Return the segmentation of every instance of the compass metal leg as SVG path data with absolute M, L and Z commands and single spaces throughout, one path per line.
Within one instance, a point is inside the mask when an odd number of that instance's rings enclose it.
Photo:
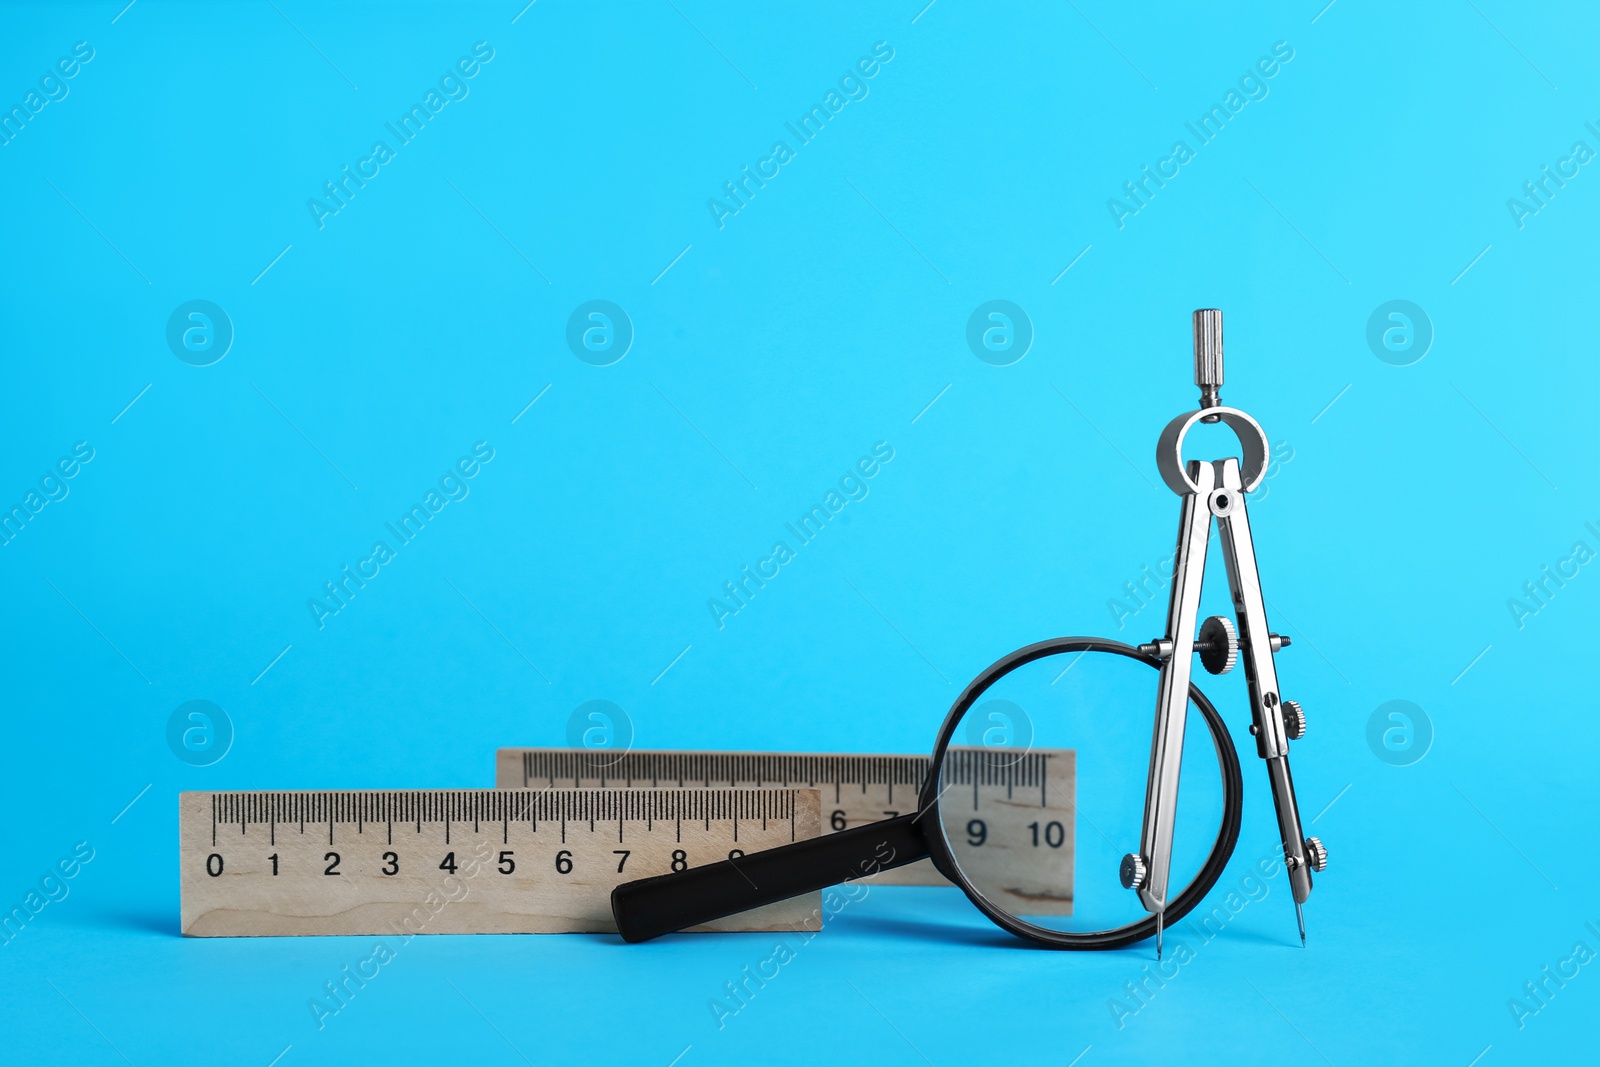
M 1296 703 L 1282 701 L 1273 654 L 1273 640 L 1267 621 L 1238 462 L 1231 458 L 1214 462 L 1217 488 L 1212 492 L 1212 511 L 1217 515 L 1223 551 L 1239 629 L 1239 641 L 1248 687 L 1258 754 L 1266 763 L 1293 896 L 1297 905 L 1305 903 L 1312 889 L 1312 870 L 1321 866 L 1320 845 L 1304 838 L 1288 760 L 1290 729 L 1298 737 L 1304 730 L 1304 714 Z
M 1201 492 L 1184 494 L 1165 639 L 1158 643 L 1162 660 L 1139 856 L 1124 860 L 1123 883 L 1137 890 L 1145 909 L 1160 914 L 1166 907 L 1171 864 L 1171 856 L 1196 625 L 1211 522 L 1206 501 L 1214 486 L 1215 471 L 1211 464 L 1193 462 L 1188 472 Z

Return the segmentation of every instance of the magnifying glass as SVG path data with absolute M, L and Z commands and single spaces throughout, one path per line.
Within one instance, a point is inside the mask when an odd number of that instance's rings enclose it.
M 915 812 L 720 862 L 619 885 L 611 895 L 614 917 L 623 940 L 638 942 L 927 858 L 996 925 L 1032 943 L 1057 949 L 1110 950 L 1146 939 L 1185 916 L 1214 886 L 1231 856 L 1241 827 L 1242 789 L 1239 760 L 1224 722 L 1202 692 L 1191 683 L 1186 731 L 1195 733 L 1182 750 L 1183 803 L 1176 815 L 1171 885 L 1184 885 L 1159 916 L 1148 913 L 1129 889 L 1128 844 L 1139 840 L 1150 765 L 1150 747 L 1140 740 L 1155 703 L 1161 661 L 1128 644 L 1094 637 L 1064 637 L 1032 644 L 1000 659 L 967 685 L 943 720 Z M 1045 754 L 1071 770 L 1067 775 L 1037 773 Z M 1197 744 L 1203 731 L 1212 744 Z

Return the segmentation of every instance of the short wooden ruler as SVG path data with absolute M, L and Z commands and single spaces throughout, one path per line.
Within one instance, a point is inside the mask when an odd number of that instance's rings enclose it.
M 609 896 L 619 883 L 818 836 L 820 794 L 814 789 L 593 789 L 273 792 L 189 792 L 180 794 L 181 927 L 188 936 L 445 934 L 614 931 Z M 820 929 L 820 894 L 813 893 L 712 923 L 699 929 L 756 931 Z
M 503 789 L 581 787 L 644 789 L 667 787 L 817 788 L 821 795 L 821 830 L 824 834 L 914 811 L 930 762 L 929 756 L 671 751 L 612 752 L 569 748 L 501 748 L 496 755 L 496 783 Z M 945 762 L 941 814 L 954 854 L 980 885 L 1009 885 L 1030 894 L 1025 910 L 1028 914 L 1070 914 L 1074 848 L 1075 752 L 1062 749 L 1015 751 L 1001 748 L 951 747 Z M 927 859 L 874 876 L 873 882 L 906 885 L 949 885 Z

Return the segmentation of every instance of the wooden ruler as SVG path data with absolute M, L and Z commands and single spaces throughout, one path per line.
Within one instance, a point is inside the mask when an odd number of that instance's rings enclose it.
M 588 787 L 647 790 L 661 787 L 816 788 L 821 794 L 821 831 L 829 833 L 913 811 L 930 763 L 929 756 L 653 751 L 608 752 L 601 750 L 502 747 L 497 753 L 496 782 L 501 789 Z M 978 883 L 1037 889 L 1028 905 L 1029 914 L 1070 914 L 1074 845 L 1075 752 L 1056 748 L 1016 752 L 1007 749 L 952 747 L 947 757 L 941 814 L 955 855 Z M 874 876 L 876 883 L 904 885 L 949 885 L 927 859 Z
M 616 884 L 818 836 L 820 800 L 816 789 L 785 789 L 604 790 L 596 789 L 277 792 L 188 792 L 180 794 L 181 926 L 187 936 L 327 935 L 451 933 L 613 932 L 609 896 Z M 698 930 L 820 930 L 820 894 L 814 893 L 718 921 Z

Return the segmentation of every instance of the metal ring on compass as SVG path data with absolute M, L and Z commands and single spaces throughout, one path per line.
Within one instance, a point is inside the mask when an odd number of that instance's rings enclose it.
M 1199 494 L 1200 488 L 1189 475 L 1181 452 L 1186 435 L 1196 422 L 1203 420 L 1223 422 L 1235 433 L 1243 449 L 1241 476 L 1244 492 L 1250 492 L 1260 483 L 1266 472 L 1270 445 L 1263 429 L 1250 415 L 1236 408 L 1219 406 L 1201 409 L 1178 416 L 1168 423 L 1159 438 L 1156 457 L 1158 469 L 1165 483 L 1178 495 Z

